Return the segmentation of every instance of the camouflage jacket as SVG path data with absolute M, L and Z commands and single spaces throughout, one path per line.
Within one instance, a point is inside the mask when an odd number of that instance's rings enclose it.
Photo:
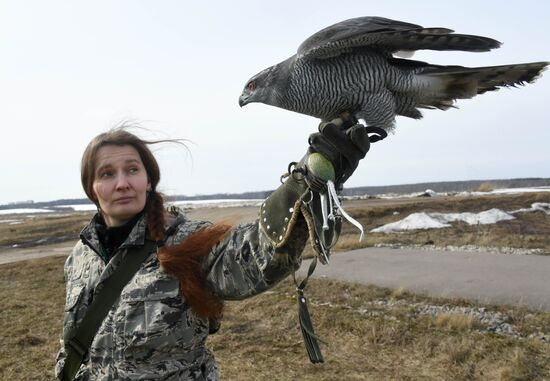
M 178 280 L 162 271 L 155 252 L 151 252 L 136 274 L 123 289 L 120 297 L 113 305 L 98 331 L 87 355 L 74 380 L 215 380 L 219 378 L 214 358 L 205 345 L 209 331 L 209 322 L 193 313 L 180 293 Z M 257 222 L 238 226 L 222 241 L 212 249 L 206 261 L 208 272 L 208 281 L 218 295 L 226 299 L 240 299 L 257 294 L 267 289 L 299 267 L 300 256 L 308 236 L 306 223 L 294 227 L 292 235 L 284 246 L 276 248 L 263 234 Z M 93 223 L 89 224 L 81 233 L 81 238 L 72 251 L 65 264 L 66 298 L 62 346 L 57 358 L 56 373 L 57 378 L 65 361 L 64 342 L 71 338 L 90 304 L 98 285 L 107 279 L 125 256 L 129 247 L 143 245 L 146 237 L 146 216 L 144 215 L 136 224 L 125 241 L 107 264 L 101 257 L 102 247 Z M 175 232 L 167 238 L 167 245 L 181 243 L 193 232 L 208 223 L 188 220 L 181 212 L 175 218 Z

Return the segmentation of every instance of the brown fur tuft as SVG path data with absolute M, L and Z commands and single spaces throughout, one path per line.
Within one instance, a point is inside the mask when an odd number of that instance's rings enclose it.
M 206 284 L 205 273 L 202 265 L 204 260 L 214 245 L 225 237 L 232 226 L 221 224 L 217 224 L 200 229 L 193 233 L 180 244 L 171 246 L 165 246 L 160 249 L 158 256 L 161 266 L 165 272 L 178 278 L 180 282 L 180 288 L 185 300 L 190 306 L 196 314 L 204 318 L 215 318 L 220 316 L 223 308 L 223 302 L 220 298 L 213 294 Z

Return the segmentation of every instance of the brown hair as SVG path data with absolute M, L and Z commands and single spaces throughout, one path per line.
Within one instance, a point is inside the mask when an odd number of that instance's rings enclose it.
M 186 303 L 200 316 L 208 318 L 220 317 L 224 302 L 214 294 L 206 285 L 205 272 L 203 266 L 204 260 L 214 245 L 222 239 L 231 228 L 224 224 L 216 224 L 202 229 L 193 233 L 178 245 L 170 246 L 164 246 L 159 250 L 158 258 L 163 270 L 179 279 L 181 291 L 185 298 Z M 128 145 L 134 147 L 138 152 L 146 170 L 151 187 L 144 207 L 147 214 L 149 233 L 154 240 L 160 241 L 165 238 L 165 224 L 166 218 L 163 195 L 155 190 L 160 180 L 160 170 L 157 162 L 148 145 L 166 142 L 178 143 L 183 144 L 181 140 L 166 140 L 146 141 L 125 130 L 129 126 L 123 125 L 96 136 L 88 145 L 83 155 L 81 163 L 81 182 L 87 196 L 98 206 L 98 200 L 94 197 L 93 186 L 95 174 L 95 164 L 98 150 L 102 147 L 108 145 L 115 145 L 119 146 Z

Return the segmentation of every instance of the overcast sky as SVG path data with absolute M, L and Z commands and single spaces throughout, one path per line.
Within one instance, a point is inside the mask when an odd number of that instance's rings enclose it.
M 306 150 L 308 135 L 317 129 L 317 119 L 260 104 L 238 107 L 238 98 L 247 80 L 261 70 L 291 56 L 303 40 L 321 28 L 352 17 L 377 15 L 427 26 L 448 27 L 461 33 L 486 35 L 504 43 L 500 49 L 487 53 L 443 52 L 418 52 L 414 58 L 440 64 L 479 66 L 550 60 L 549 2 L 543 1 L 372 1 L 170 1 L 0 1 L 0 170 L 1 180 L 0 203 L 22 200 L 48 201 L 53 199 L 86 197 L 80 186 L 79 169 L 81 154 L 91 138 L 124 120 L 136 121 L 154 133 L 139 132 L 147 137 L 189 138 L 191 155 L 179 146 L 165 146 L 156 152 L 162 169 L 161 192 L 188 195 L 274 189 L 288 162 L 299 159 Z M 374 146 L 347 186 L 380 185 L 434 181 L 524 177 L 550 177 L 550 76 L 549 72 L 534 84 L 515 89 L 506 89 L 458 102 L 459 109 L 440 111 L 426 110 L 421 121 L 398 117 L 396 133 Z

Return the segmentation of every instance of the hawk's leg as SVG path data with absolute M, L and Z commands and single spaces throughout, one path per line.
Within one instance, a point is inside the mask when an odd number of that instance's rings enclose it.
M 383 139 L 388 136 L 385 128 L 369 123 L 363 118 L 358 119 L 359 113 L 354 114 L 348 111 L 340 113 L 338 118 L 332 119 L 331 122 L 337 125 L 340 129 L 347 130 L 353 126 L 359 124 L 364 126 L 369 136 L 369 141 L 373 143 Z M 393 122 L 391 125 L 393 126 Z

